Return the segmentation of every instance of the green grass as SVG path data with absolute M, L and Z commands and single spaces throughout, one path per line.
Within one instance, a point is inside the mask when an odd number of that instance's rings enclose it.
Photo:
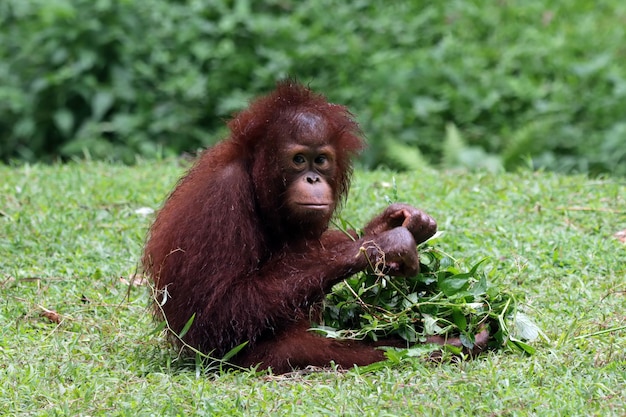
M 52 166 L 0 167 L 0 414 L 7 415 L 377 415 L 623 415 L 626 404 L 626 246 L 612 236 L 626 227 L 626 185 L 623 179 L 591 179 L 540 173 L 496 174 L 439 173 L 428 171 L 401 174 L 357 171 L 351 193 L 341 216 L 359 226 L 385 206 L 385 195 L 393 195 L 389 184 L 395 176 L 400 200 L 419 206 L 434 216 L 445 233 L 437 245 L 470 266 L 487 255 L 499 286 L 525 295 L 526 311 L 551 340 L 534 342 L 537 351 L 534 357 L 500 350 L 465 363 L 426 364 L 417 359 L 367 374 L 326 372 L 294 377 L 257 376 L 247 372 L 211 373 L 192 363 L 180 363 L 159 336 L 149 334 L 155 327 L 147 311 L 148 291 L 143 287 L 129 289 L 123 280 L 135 274 L 144 236 L 151 218 L 135 213 L 142 207 L 157 208 L 184 169 L 176 160 L 131 167 L 93 163 Z M 41 315 L 45 308 L 60 314 L 59 325 Z

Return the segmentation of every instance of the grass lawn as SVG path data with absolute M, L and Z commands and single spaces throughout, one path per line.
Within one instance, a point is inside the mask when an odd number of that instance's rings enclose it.
M 129 288 L 128 282 L 137 270 L 143 239 L 152 216 L 141 214 L 140 208 L 157 208 L 185 168 L 177 161 L 163 161 L 132 167 L 94 163 L 10 168 L 0 165 L 0 414 L 5 415 L 332 415 L 360 416 L 397 415 L 624 415 L 626 408 L 626 246 L 612 235 L 626 228 L 626 180 L 622 178 L 593 179 L 544 173 L 482 174 L 423 172 L 401 174 L 357 171 L 342 217 L 359 226 L 385 206 L 385 196 L 394 193 L 389 185 L 395 176 L 399 199 L 420 207 L 434 216 L 445 233 L 437 245 L 470 266 L 485 256 L 499 286 L 525 295 L 526 311 L 550 339 L 535 341 L 536 355 L 528 356 L 510 351 L 493 351 L 476 360 L 457 364 L 426 364 L 417 359 L 368 374 L 323 372 L 302 376 L 280 377 L 243 372 L 211 373 L 188 361 L 179 361 L 159 336 L 150 333 L 155 327 L 147 311 L 148 291 L 144 286 Z

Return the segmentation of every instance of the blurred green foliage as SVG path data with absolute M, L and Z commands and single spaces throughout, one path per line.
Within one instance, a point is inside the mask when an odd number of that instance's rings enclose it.
M 0 10 L 0 160 L 52 160 L 83 155 L 132 162 L 137 154 L 147 157 L 177 154 L 212 144 L 225 134 L 223 122 L 251 98 L 270 90 L 278 79 L 293 76 L 335 101 L 349 106 L 360 122 L 371 146 L 361 159 L 368 166 L 385 165 L 401 169 L 427 163 L 448 167 L 513 169 L 521 165 L 571 172 L 626 174 L 626 3 L 620 0 L 544 0 L 451 0 L 447 2 L 363 0 L 350 1 L 246 0 L 2 0 Z

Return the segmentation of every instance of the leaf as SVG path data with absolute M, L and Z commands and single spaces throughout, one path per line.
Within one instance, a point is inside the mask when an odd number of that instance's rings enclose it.
M 187 322 L 183 328 L 178 336 L 178 337 L 182 339 L 186 334 L 189 330 L 195 318 L 196 314 L 195 312 Z
M 404 326 L 399 326 L 397 333 L 400 337 L 410 343 L 414 343 L 418 341 L 418 335 L 413 327 L 409 325 L 402 325 Z
M 248 343 L 248 341 L 245 342 L 233 348 L 224 355 L 222 359 L 223 361 L 227 361 L 233 357 L 245 347 Z
M 517 339 L 529 341 L 533 341 L 537 339 L 542 332 L 538 326 L 525 314 L 520 312 L 516 312 L 514 319 L 514 329 L 513 336 Z
M 454 355 L 460 355 L 463 353 L 463 349 L 460 347 L 447 344 L 442 346 L 443 350 L 447 351 L 453 354 Z
M 393 363 L 396 364 L 400 363 L 402 359 L 406 356 L 407 351 L 405 350 L 399 350 L 392 348 L 387 348 L 384 353 L 388 360 Z
M 416 344 L 410 347 L 406 352 L 406 357 L 415 357 L 422 358 L 427 355 L 435 351 L 441 350 L 442 346 L 438 344 L 431 343 L 427 344 Z
M 74 126 L 74 117 L 72 113 L 67 109 L 61 109 L 54 113 L 54 120 L 55 124 L 58 128 L 65 136 L 69 136 Z
M 375 362 L 369 365 L 363 366 L 355 366 L 352 371 L 356 373 L 356 374 L 361 375 L 368 373 L 375 372 L 386 368 L 389 367 L 389 362 L 385 361 L 378 361 L 380 362 Z
M 416 170 L 428 166 L 428 163 L 421 153 L 417 146 L 410 146 L 396 140 L 390 140 L 385 143 L 385 160 L 388 165 L 403 170 Z
M 107 91 L 98 91 L 94 96 L 91 103 L 92 111 L 92 116 L 94 120 L 100 121 L 108 110 L 110 109 L 114 101 L 114 95 Z
M 447 168 L 453 168 L 458 166 L 460 159 L 460 155 L 466 147 L 465 141 L 462 137 L 460 132 L 456 125 L 452 123 L 448 123 L 446 126 L 446 133 L 443 146 L 443 165 Z
M 155 329 L 150 332 L 147 336 L 150 336 L 161 332 L 166 327 L 167 323 L 167 322 L 163 320 L 164 321 L 159 322 Z
M 409 308 L 413 305 L 418 303 L 418 293 L 414 292 L 407 295 L 406 296 L 402 301 L 402 307 L 405 308 Z
M 488 284 L 486 276 L 482 273 L 478 281 L 479 282 L 474 283 L 470 289 L 469 291 L 472 295 L 476 297 L 487 293 L 488 289 Z
M 518 340 L 510 340 L 509 345 L 531 355 L 535 353 L 537 350 L 528 344 Z
M 466 289 L 469 284 L 469 280 L 471 275 L 467 273 L 453 275 L 440 279 L 438 284 L 440 289 L 445 295 L 449 297 L 454 295 Z
M 462 331 L 465 331 L 467 327 L 467 320 L 464 314 L 458 309 L 454 309 L 452 313 L 452 320 L 455 325 Z
M 463 273 L 458 273 L 454 275 L 445 277 L 439 281 L 440 288 L 446 296 L 451 297 L 462 294 L 469 287 L 470 279 L 476 278 L 478 267 L 489 258 L 483 258 L 474 265 L 469 272 Z M 478 286 L 477 284 L 471 293 L 473 295 L 477 295 L 483 293 L 487 286 L 486 279 L 483 275 L 478 281 Z
M 440 334 L 441 333 L 443 329 L 437 324 L 437 320 L 430 315 L 424 314 L 423 316 L 424 330 L 425 334 L 430 335 Z
M 478 261 L 471 269 L 469 273 L 470 275 L 475 276 L 478 268 L 482 263 L 486 262 L 489 258 L 485 257 Z

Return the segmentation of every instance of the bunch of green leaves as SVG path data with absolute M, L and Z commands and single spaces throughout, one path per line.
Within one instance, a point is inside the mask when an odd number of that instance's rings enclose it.
M 461 262 L 434 246 L 426 245 L 420 249 L 421 259 L 421 270 L 415 277 L 391 277 L 376 270 L 358 274 L 337 285 L 325 300 L 322 325 L 316 329 L 329 337 L 376 340 L 389 337 L 400 337 L 410 344 L 424 342 L 429 335 L 440 335 L 446 337 L 459 337 L 464 346 L 472 349 L 475 335 L 485 329 L 489 330 L 491 347 L 509 347 L 532 354 L 535 349 L 526 342 L 539 337 L 540 331 L 525 314 L 519 311 L 520 303 L 517 296 L 509 291 L 500 289 L 493 281 L 494 271 L 488 273 L 482 268 L 485 258 L 468 269 L 464 269 Z

